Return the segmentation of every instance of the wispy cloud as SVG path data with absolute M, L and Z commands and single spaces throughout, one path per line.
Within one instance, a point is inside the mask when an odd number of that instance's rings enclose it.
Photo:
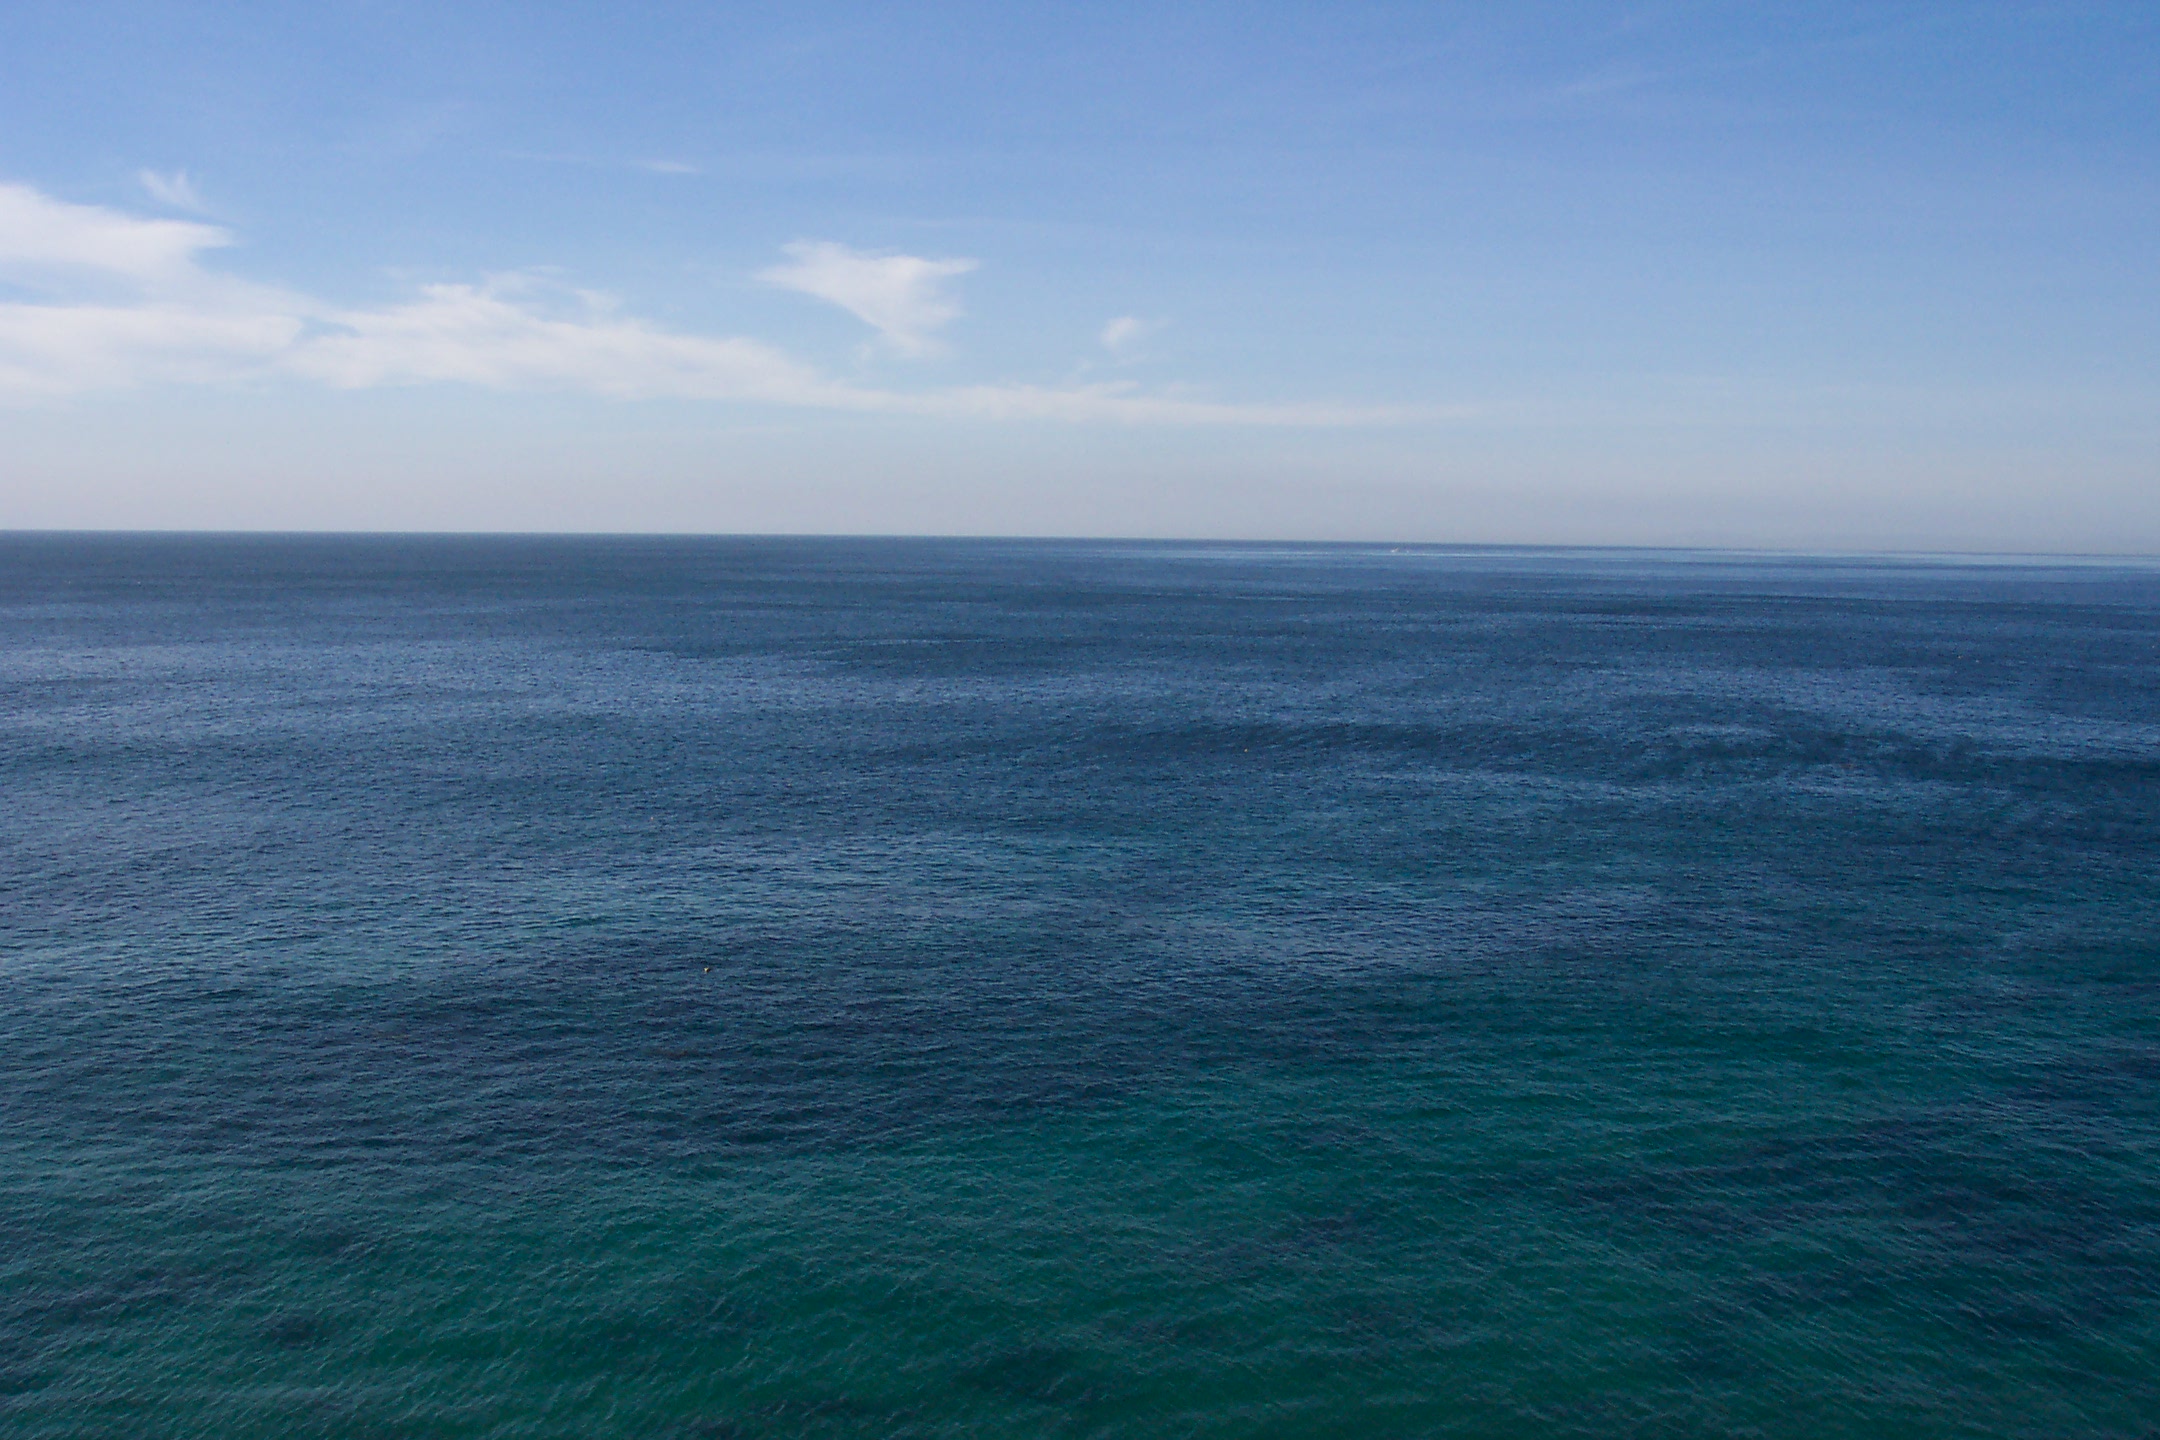
M 378 309 L 329 311 L 320 316 L 321 330 L 284 356 L 284 368 L 345 389 L 453 381 L 501 389 L 569 389 L 622 397 L 672 396 L 861 408 L 854 394 L 768 344 L 739 337 L 706 337 L 673 333 L 618 313 L 606 296 L 563 291 L 527 276 L 505 276 L 484 285 L 432 285 L 409 303 Z
M 202 251 L 232 244 L 232 235 L 222 228 L 188 221 L 140 218 L 105 208 L 64 203 L 23 185 L 0 184 L 0 273 L 20 279 L 23 271 L 57 270 L 110 275 L 141 283 L 170 284 L 195 274 L 195 257 Z
M 0 304 L 0 399 L 45 397 L 157 381 L 205 382 L 240 378 L 272 363 L 299 339 L 309 305 L 304 299 L 208 271 L 198 262 L 202 253 L 231 245 L 233 237 L 223 228 L 187 221 L 152 219 L 56 200 L 24 185 L 0 184 L 0 280 L 46 297 L 44 301 Z
M 698 166 L 685 162 L 667 159 L 645 159 L 632 162 L 635 168 L 654 174 L 673 175 L 692 175 L 700 173 Z
M 409 303 L 381 309 L 326 312 L 319 318 L 320 332 L 288 350 L 280 368 L 345 389 L 452 381 L 500 389 L 565 389 L 622 397 L 698 398 L 937 418 L 1200 425 L 1329 426 L 1400 422 L 1421 416 L 1405 409 L 1327 405 L 1243 405 L 1190 397 L 1149 394 L 1128 385 L 1061 387 L 997 384 L 899 392 L 839 382 L 767 343 L 740 337 L 708 337 L 670 332 L 618 312 L 608 296 L 561 289 L 535 277 L 512 274 L 481 285 L 434 285 Z
M 924 356 L 941 348 L 934 334 L 962 313 L 958 304 L 946 291 L 946 281 L 978 268 L 973 259 L 931 259 L 907 255 L 861 252 L 837 243 L 802 241 L 784 247 L 787 263 L 764 270 L 759 278 L 772 285 L 808 294 L 839 306 L 873 327 L 892 348 L 906 356 Z
M 903 392 L 851 384 L 756 338 L 679 333 L 623 312 L 610 297 L 527 274 L 500 275 L 483 283 L 427 285 L 401 304 L 346 307 L 213 271 L 201 258 L 234 242 L 222 227 L 61 202 L 26 186 L 0 184 L 0 281 L 31 291 L 37 299 L 0 303 L 0 401 L 25 402 L 126 386 L 303 380 L 346 389 L 453 383 L 507 390 L 558 390 L 618 397 L 677 397 L 940 418 L 1194 425 L 1360 425 L 1435 418 L 1432 412 L 1382 407 L 1230 403 L 1121 385 L 1063 386 L 991 384 Z M 884 289 L 857 274 L 833 285 L 884 322 L 880 332 L 921 339 L 955 313 L 934 286 L 974 263 L 860 255 L 837 246 L 794 246 L 786 269 L 851 274 L 833 259 L 869 261 Z
M 203 383 L 246 379 L 288 354 L 301 332 L 303 320 L 291 315 L 221 311 L 198 306 L 151 302 L 129 305 L 0 304 L 0 401 L 59 397 L 80 392 L 150 383 Z
M 1158 327 L 1152 323 L 1133 316 L 1121 316 L 1108 321 L 1099 334 L 1099 341 L 1103 348 L 1114 355 L 1125 356 L 1143 339 Z
M 172 208 L 202 213 L 208 209 L 186 171 L 180 170 L 165 175 L 147 168 L 138 173 L 139 182 L 154 199 Z

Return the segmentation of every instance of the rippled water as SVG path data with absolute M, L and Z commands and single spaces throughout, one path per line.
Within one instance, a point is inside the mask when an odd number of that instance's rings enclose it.
M 0 1423 L 8 1436 L 2153 1436 L 2160 1394 L 2160 570 L 1695 555 L 915 542 L 12 536 L 0 545 Z

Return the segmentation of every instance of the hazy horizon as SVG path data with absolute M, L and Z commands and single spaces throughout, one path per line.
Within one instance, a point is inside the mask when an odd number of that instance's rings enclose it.
M 1257 552 L 1280 549 L 1368 551 L 1385 553 L 1478 554 L 1495 552 L 1525 555 L 1728 557 L 1736 559 L 1978 562 L 1996 565 L 2160 565 L 2160 551 L 1916 549 L 1681 544 L 1557 543 L 1522 541 L 1410 541 L 1385 538 L 1309 538 L 1282 536 L 1121 535 L 863 531 L 712 531 L 500 530 L 39 527 L 0 529 L 0 538 L 345 539 L 717 541 L 864 541 L 1035 544 L 1061 546 L 1212 547 Z

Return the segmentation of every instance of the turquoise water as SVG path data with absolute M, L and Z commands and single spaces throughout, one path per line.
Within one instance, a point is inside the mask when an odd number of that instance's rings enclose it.
M 13 1436 L 2155 1436 L 2160 1406 L 2160 570 L 1625 553 L 922 542 L 0 536 L 0 1432 Z

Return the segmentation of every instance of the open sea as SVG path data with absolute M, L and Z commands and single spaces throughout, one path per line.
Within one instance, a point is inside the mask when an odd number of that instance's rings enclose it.
M 2160 1437 L 2160 569 L 2138 565 L 1630 552 L 898 540 L 0 535 L 0 1433 L 11 1440 L 510 1437 Z

